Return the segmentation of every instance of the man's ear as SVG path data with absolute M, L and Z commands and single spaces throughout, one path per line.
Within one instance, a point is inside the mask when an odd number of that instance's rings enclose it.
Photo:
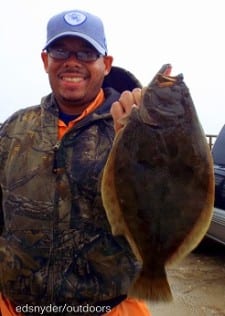
M 46 72 L 47 74 L 48 72 L 48 56 L 47 52 L 43 51 L 42 50 L 41 57 L 43 62 L 44 68 Z
M 108 75 L 111 69 L 113 61 L 113 57 L 111 56 L 110 56 L 106 55 L 108 56 L 104 56 L 105 72 L 105 76 Z

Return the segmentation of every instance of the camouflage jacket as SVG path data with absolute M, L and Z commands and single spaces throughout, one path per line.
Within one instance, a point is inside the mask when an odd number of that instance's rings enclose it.
M 20 110 L 4 123 L 0 131 L 0 181 L 1 187 L 0 234 L 0 291 L 14 303 L 18 305 L 29 304 L 44 305 L 51 303 L 58 305 L 65 302 L 72 305 L 83 304 L 94 304 L 119 297 L 127 292 L 130 284 L 137 274 L 140 268 L 127 243 L 123 237 L 113 237 L 102 204 L 99 184 L 102 170 L 111 147 L 114 135 L 112 120 L 109 112 L 112 102 L 118 99 L 118 93 L 111 89 L 105 89 L 106 99 L 104 104 L 73 127 L 59 142 L 57 136 L 58 109 L 51 94 L 43 99 L 40 105 Z

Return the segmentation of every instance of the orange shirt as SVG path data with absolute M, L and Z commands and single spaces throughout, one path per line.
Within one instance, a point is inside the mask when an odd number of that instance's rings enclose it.
M 151 314 L 145 302 L 144 301 L 133 298 L 128 298 L 126 299 L 116 306 L 109 312 L 103 315 L 106 316 L 151 316 Z
M 151 316 L 145 303 L 139 300 L 131 298 L 127 298 L 115 307 L 109 312 L 104 315 L 111 316 Z M 68 130 L 85 117 L 96 109 L 104 100 L 104 94 L 102 88 L 95 99 L 95 100 L 91 102 L 89 106 L 81 113 L 81 115 L 72 121 L 67 125 L 61 120 L 58 121 L 58 139 L 61 139 Z M 9 300 L 3 297 L 0 292 L 0 316 L 22 316 L 21 313 L 16 312 Z
M 15 311 L 14 307 L 12 305 L 8 299 L 6 299 L 0 292 L 0 315 L 3 316 L 22 316 L 22 314 Z

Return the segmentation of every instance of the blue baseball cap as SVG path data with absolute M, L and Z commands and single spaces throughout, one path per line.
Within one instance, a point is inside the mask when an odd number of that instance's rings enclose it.
M 84 11 L 76 10 L 72 10 L 63 12 L 52 17 L 49 21 L 47 25 L 47 41 L 45 47 L 42 49 L 46 49 L 56 40 L 63 37 L 68 36 L 80 37 L 89 42 L 100 54 L 105 55 L 107 54 L 107 47 L 103 24 L 100 18 L 94 15 Z

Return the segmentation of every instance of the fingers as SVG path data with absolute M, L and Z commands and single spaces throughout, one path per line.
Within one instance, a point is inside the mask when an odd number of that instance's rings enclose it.
M 114 123 L 114 129 L 116 133 L 122 126 L 122 125 L 119 121 L 119 120 L 124 114 L 124 110 L 119 101 L 117 101 L 112 104 L 111 111 L 110 111 L 112 115 Z
M 134 104 L 137 104 L 135 105 L 140 106 L 141 98 L 142 94 L 142 90 L 139 88 L 135 88 L 132 92 L 134 99 Z
M 133 105 L 138 105 L 140 104 L 141 94 L 141 89 L 139 88 L 135 88 L 132 92 L 130 91 L 124 91 L 121 95 L 119 99 L 119 102 L 122 108 L 125 113 L 129 114 Z
M 131 110 L 134 105 L 138 106 L 140 105 L 141 97 L 141 90 L 140 88 L 136 88 L 132 91 L 124 91 L 121 95 L 118 101 L 117 101 L 113 103 L 111 108 L 111 112 L 114 122 L 114 128 L 116 132 L 124 125 L 123 123 L 123 119 L 124 119 L 130 114 Z

